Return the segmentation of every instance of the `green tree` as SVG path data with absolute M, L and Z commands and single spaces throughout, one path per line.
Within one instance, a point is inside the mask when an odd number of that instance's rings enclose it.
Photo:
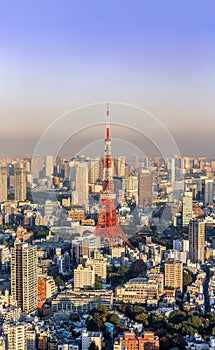
M 103 286 L 101 282 L 97 280 L 95 282 L 95 289 L 98 290 L 102 290 L 103 288 Z
M 101 316 L 99 313 L 95 313 L 95 314 L 89 316 L 87 320 L 87 327 L 89 331 L 100 331 L 104 329 L 103 319 L 102 321 Z
M 64 286 L 64 282 L 58 275 L 55 279 L 55 284 L 58 286 Z
M 116 314 L 112 314 L 109 320 L 109 321 L 115 325 L 116 326 L 118 326 L 120 323 L 120 317 Z
M 93 309 L 100 314 L 102 314 L 107 315 L 108 313 L 108 309 L 106 305 L 101 304 L 95 307 L 97 308 Z
M 143 312 L 141 313 L 136 315 L 135 320 L 140 322 L 143 323 L 144 327 L 147 327 L 149 324 L 148 318 L 148 314 L 147 313 L 143 313 Z
M 179 324 L 186 320 L 187 316 L 186 318 L 186 312 L 178 310 L 179 311 L 174 311 L 170 313 L 169 318 L 169 322 L 177 325 L 178 324 Z
M 89 347 L 89 350 L 99 350 L 99 347 L 94 343 L 96 342 L 92 341 Z
M 186 323 L 189 325 L 191 325 L 193 328 L 198 329 L 201 327 L 202 327 L 202 321 L 200 317 L 196 316 L 192 316 L 192 317 L 188 319 Z
M 191 272 L 187 270 L 184 270 L 183 273 L 183 286 L 186 287 L 192 283 L 193 281 L 193 276 Z

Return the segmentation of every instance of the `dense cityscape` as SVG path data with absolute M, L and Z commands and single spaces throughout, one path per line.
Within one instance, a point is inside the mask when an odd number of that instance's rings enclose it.
M 105 139 L 104 157 L 92 158 L 78 155 L 70 157 L 36 156 L 22 159 L 2 158 L 0 170 L 0 273 L 0 350 L 52 350 L 71 350 L 173 349 L 210 349 L 215 347 L 215 217 L 214 194 L 215 159 L 190 157 L 176 155 L 167 159 L 157 157 L 140 159 L 139 155 L 134 155 L 134 159 L 127 162 L 125 156 L 112 157 L 108 108 Z
M 93 0 L 1 0 L 0 13 L 0 82 L 0 350 L 215 350 L 215 125 L 214 121 L 215 101 L 215 0 L 135 0 L 109 1 Z

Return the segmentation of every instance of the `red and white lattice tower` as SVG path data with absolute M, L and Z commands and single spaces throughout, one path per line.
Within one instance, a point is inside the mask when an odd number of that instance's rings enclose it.
M 102 190 L 101 197 L 101 203 L 98 220 L 95 230 L 94 234 L 97 236 L 103 237 L 106 242 L 111 246 L 118 246 L 122 241 L 130 246 L 131 246 L 130 242 L 126 237 L 119 224 L 118 219 L 116 212 L 115 205 L 115 197 L 113 180 L 112 175 L 112 163 L 111 148 L 110 129 L 110 125 L 109 104 L 107 104 L 106 119 L 106 136 L 105 141 L 104 164 L 104 169 Z

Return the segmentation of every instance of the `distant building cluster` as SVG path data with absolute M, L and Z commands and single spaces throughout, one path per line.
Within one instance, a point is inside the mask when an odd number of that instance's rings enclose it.
M 112 163 L 115 207 L 118 222 L 129 241 L 110 246 L 102 245 L 102 237 L 94 234 L 101 206 L 101 193 L 104 189 L 104 169 L 102 159 L 76 156 L 71 159 L 60 157 L 54 160 L 52 156 L 18 159 L 0 159 L 0 350 L 86 350 L 159 349 L 166 336 L 155 327 L 159 318 L 168 317 L 175 313 L 202 315 L 202 323 L 206 314 L 215 312 L 215 214 L 214 191 L 215 160 L 211 159 L 174 156 L 168 159 L 154 158 L 139 159 L 137 154 L 131 162 L 127 162 L 124 156 L 115 158 Z M 180 336 L 187 349 L 209 349 L 215 347 L 214 334 L 195 334 L 188 327 Z M 149 324 L 144 319 L 157 318 L 156 322 Z

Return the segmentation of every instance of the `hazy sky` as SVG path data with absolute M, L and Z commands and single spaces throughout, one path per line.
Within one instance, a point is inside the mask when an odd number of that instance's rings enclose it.
M 0 154 L 21 154 L 33 152 L 38 139 L 45 130 L 56 118 L 76 107 L 90 103 L 105 101 L 125 102 L 143 108 L 158 118 L 168 129 L 183 154 L 214 155 L 215 135 L 215 5 L 214 0 L 122 0 L 84 0 L 42 0 L 20 1 L 1 0 L 0 5 L 0 118 L 1 122 L 0 133 Z

